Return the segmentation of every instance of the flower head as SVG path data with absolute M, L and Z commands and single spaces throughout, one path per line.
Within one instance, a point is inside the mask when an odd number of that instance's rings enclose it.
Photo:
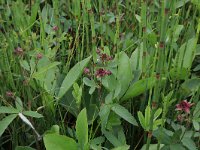
M 13 97 L 14 95 L 14 93 L 10 91 L 7 91 L 6 94 L 7 97 Z
M 176 110 L 179 111 L 184 111 L 184 112 L 189 114 L 190 112 L 190 106 L 191 108 L 194 104 L 195 103 L 186 102 L 188 101 L 184 100 L 182 101 L 178 104 L 176 106 Z
M 90 72 L 89 68 L 84 68 L 84 74 L 89 75 L 90 73 Z
M 14 54 L 19 56 L 23 55 L 23 49 L 21 47 L 17 47 L 16 49 L 15 47 Z
M 36 56 L 36 58 L 39 59 L 37 60 L 42 59 L 43 55 L 40 53 L 39 52 Z
M 52 29 L 55 31 L 58 31 L 59 27 L 58 29 L 58 26 L 54 26 Z
M 111 71 L 103 69 L 104 68 L 99 68 L 101 69 L 96 70 L 95 76 L 98 78 L 99 78 L 103 77 L 107 75 L 111 75 L 113 73 Z

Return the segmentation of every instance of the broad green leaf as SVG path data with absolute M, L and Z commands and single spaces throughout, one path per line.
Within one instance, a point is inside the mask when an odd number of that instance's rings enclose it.
M 55 62 L 51 63 L 41 68 L 40 68 L 38 72 L 34 72 L 32 75 L 33 78 L 39 79 L 41 76 L 42 75 L 44 74 L 49 70 L 55 67 L 61 63 L 59 62 Z
M 138 50 L 140 49 L 138 48 L 135 50 L 134 50 L 132 54 L 130 59 L 131 65 L 131 67 L 133 71 L 138 70 L 142 70 L 142 60 L 143 52 Z M 141 45 L 142 47 L 142 44 Z
M 146 130 L 145 119 L 142 113 L 143 112 L 138 111 L 137 115 L 138 113 L 138 118 L 140 122 L 140 123 L 144 130 Z
M 62 84 L 59 91 L 58 96 L 60 98 L 62 98 L 64 95 L 69 89 L 73 84 L 79 77 L 82 73 L 84 68 L 86 67 L 89 62 L 91 58 L 91 56 L 87 58 L 78 63 L 70 70 L 62 83 Z
M 178 39 L 181 32 L 184 27 L 183 25 L 177 25 L 175 28 L 175 32 L 172 34 L 174 34 L 173 36 L 173 40 L 175 43 Z
M 110 143 L 114 145 L 116 147 L 124 145 L 118 140 L 116 136 L 114 136 L 111 132 L 105 131 L 103 131 L 103 133 Z
M 118 104 L 113 104 L 111 108 L 112 112 L 113 111 L 122 118 L 128 122 L 136 126 L 138 125 L 135 119 L 131 113 L 124 107 Z
M 111 149 L 114 150 L 129 150 L 130 146 L 126 145 L 122 146 L 121 146 Z
M 18 146 L 14 149 L 17 150 L 36 150 L 28 146 Z
M 182 67 L 187 69 L 191 67 L 193 59 L 194 59 L 196 48 L 197 41 L 196 38 L 192 38 L 189 40 L 180 47 L 176 56 L 176 61 L 174 62 L 179 64 L 178 65 L 176 69 L 182 68 Z
M 91 80 L 86 77 L 84 77 L 83 80 L 84 84 L 90 87 L 97 87 L 97 86 L 94 80 L 92 78 Z
M 19 113 L 19 110 L 16 109 L 12 107 L 1 106 L 0 109 L 0 113 Z
M 136 82 L 131 85 L 125 94 L 122 98 L 121 101 L 124 101 L 137 96 L 143 93 L 147 90 L 151 88 L 155 85 L 156 81 L 156 78 L 152 78 L 154 77 L 151 78 L 143 79 Z
M 30 71 L 30 67 L 27 61 L 26 60 L 22 60 L 21 59 L 20 64 L 25 70 Z
M 15 104 L 17 109 L 21 112 L 23 109 L 23 104 L 20 98 L 18 97 L 16 97 Z
M 196 104 L 195 109 L 193 113 L 193 115 L 195 118 L 200 116 L 200 101 Z
M 104 105 L 102 106 L 101 106 L 99 114 L 101 121 L 101 129 L 102 131 L 105 130 L 108 120 L 108 119 L 110 112 L 110 105 Z
M 17 114 L 13 114 L 8 116 L 7 116 L 0 121 L 0 137 L 1 137 L 3 133 L 11 122 L 16 118 Z
M 180 0 L 176 2 L 175 7 L 176 9 L 181 7 L 185 5 L 186 3 L 190 1 L 191 0 Z
M 157 150 L 157 144 L 150 144 L 149 150 Z M 146 150 L 146 144 L 140 149 L 142 150 Z M 165 145 L 163 144 L 161 144 L 160 147 L 160 149 Z
M 73 139 L 66 136 L 55 134 L 46 134 L 44 137 L 44 142 L 46 149 L 47 150 L 78 150 L 78 146 L 76 142 Z
M 194 129 L 197 131 L 199 131 L 200 127 L 199 122 L 197 122 L 194 118 L 192 122 L 193 123 Z
M 183 145 L 189 149 L 187 150 L 197 150 L 197 148 L 194 142 L 191 138 L 187 137 L 184 137 L 181 142 L 182 142 Z
M 121 91 L 119 97 L 123 96 L 123 95 L 126 91 L 128 89 L 129 85 L 133 78 L 132 70 L 131 69 L 129 57 L 127 56 L 125 52 L 121 52 L 119 55 L 119 59 L 117 59 L 118 63 L 118 69 L 117 78 L 121 84 Z
M 87 117 L 86 108 L 84 108 L 79 114 L 77 118 L 76 125 L 76 134 L 78 139 L 78 143 L 82 146 L 80 147 L 84 147 L 88 142 L 88 126 Z
M 194 79 L 189 79 L 184 82 L 181 86 L 182 88 L 190 91 L 193 92 L 197 91 L 200 86 L 200 78 L 192 78 Z
M 187 150 L 180 144 L 171 144 L 170 146 L 170 150 Z
M 23 113 L 24 115 L 36 118 L 42 118 L 43 116 L 35 111 L 23 111 Z

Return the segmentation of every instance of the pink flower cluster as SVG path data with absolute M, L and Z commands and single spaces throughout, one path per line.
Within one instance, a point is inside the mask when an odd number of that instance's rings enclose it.
M 98 79 L 99 78 L 103 77 L 107 75 L 111 75 L 113 73 L 111 71 L 101 68 L 99 69 L 97 69 L 95 73 L 95 75 Z M 90 76 L 91 74 L 89 68 L 84 68 L 84 74 Z
M 95 75 L 98 79 L 99 78 L 103 77 L 107 75 L 111 75 L 113 73 L 111 71 L 101 68 L 97 70 L 96 71 Z
M 16 49 L 15 47 L 14 54 L 18 56 L 22 56 L 23 54 L 23 49 L 21 47 L 17 47 Z
M 183 111 L 188 114 L 190 113 L 190 109 L 194 104 L 195 103 L 186 102 L 188 101 L 184 100 L 182 101 L 178 104 L 176 106 L 176 110 L 179 111 Z
M 96 51 L 100 58 L 102 62 L 104 62 L 109 61 L 113 59 L 112 57 L 106 54 L 101 52 L 103 50 L 97 49 Z

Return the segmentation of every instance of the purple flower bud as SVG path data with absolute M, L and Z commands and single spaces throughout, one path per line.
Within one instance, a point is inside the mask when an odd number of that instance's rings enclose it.
M 9 91 L 7 91 L 6 94 L 7 97 L 13 97 L 14 96 L 13 92 Z
M 58 31 L 59 27 L 58 29 L 58 26 L 54 26 L 53 29 L 54 31 Z
M 43 55 L 40 53 L 39 52 L 36 56 L 36 58 L 39 59 L 37 60 L 42 59 Z
M 16 49 L 15 47 L 14 54 L 19 56 L 23 55 L 23 49 L 19 47 L 17 47 Z
M 84 74 L 89 75 L 90 71 L 89 68 L 84 68 Z

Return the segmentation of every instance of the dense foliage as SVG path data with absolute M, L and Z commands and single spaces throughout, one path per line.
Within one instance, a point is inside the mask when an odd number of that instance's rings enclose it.
M 13 149 L 20 150 L 46 149 L 51 150 L 104 150 L 129 150 L 135 150 L 140 149 L 145 150 L 195 150 L 200 149 L 200 43 L 199 35 L 200 29 L 200 4 L 198 0 L 65 0 L 0 0 L 0 127 L 0 149 L 5 150 Z

